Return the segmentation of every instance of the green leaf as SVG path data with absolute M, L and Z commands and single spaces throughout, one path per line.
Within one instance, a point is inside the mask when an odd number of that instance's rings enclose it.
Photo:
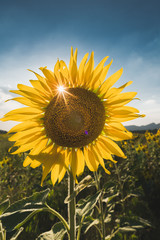
M 140 217 L 138 217 L 138 221 L 142 224 L 144 225 L 142 226 L 145 226 L 152 227 L 151 223 L 147 220 Z
M 125 202 L 128 198 L 134 197 L 138 197 L 138 195 L 136 194 L 128 194 L 125 198 L 121 199 L 121 202 Z
M 111 196 L 104 199 L 103 198 L 103 202 L 105 202 L 107 204 L 113 199 L 117 197 L 118 195 L 119 197 L 119 192 Z
M 145 227 L 142 225 L 133 225 L 135 226 L 131 226 L 132 228 L 137 229 L 143 229 Z
M 12 240 L 16 240 L 20 234 L 23 230 L 25 228 L 21 227 L 20 229 L 16 231 L 16 233 L 9 239 Z
M 104 220 L 105 223 L 107 223 L 111 222 L 112 218 L 112 215 L 110 214 L 108 214 Z
M 59 223 L 54 224 L 51 230 L 47 232 L 43 233 L 41 235 L 40 234 L 36 240 L 59 240 L 63 239 L 63 238 L 67 231 L 66 230 L 61 222 L 57 222 Z
M 85 188 L 90 186 L 91 183 L 93 183 L 93 178 L 89 175 L 86 176 L 86 177 L 82 179 L 83 180 L 78 183 L 80 184 L 77 184 L 73 193 L 69 196 L 68 195 L 64 201 L 65 204 L 68 204 L 72 199 L 78 195 L 78 193 L 85 189 Z
M 0 216 L 0 220 L 1 220 L 4 227 L 5 227 L 6 231 L 12 231 L 20 227 L 36 213 L 37 213 L 43 210 L 43 207 L 45 207 L 44 203 L 50 190 L 48 189 L 45 190 L 37 193 L 35 193 L 31 196 L 18 201 L 13 204 Z
M 137 230 L 129 226 L 125 226 L 127 227 L 121 227 L 120 226 L 119 231 L 124 232 L 135 232 Z
M 115 230 L 114 231 L 113 229 L 111 234 L 106 236 L 105 239 L 106 240 L 111 240 L 114 236 L 115 238 L 115 235 L 119 232 L 119 228 Z
M 127 227 L 125 226 L 129 227 L 128 226 L 136 229 L 139 228 L 152 227 L 149 221 L 146 220 L 142 218 L 134 216 L 131 217 L 127 216 L 129 217 L 125 216 L 122 216 L 120 219 L 120 224 L 123 228 L 123 226 Z
M 9 207 L 10 203 L 9 199 L 6 199 L 5 201 L 0 204 L 0 215 L 4 213 L 5 210 Z
M 77 206 L 76 211 L 80 218 L 81 217 L 85 215 L 86 216 L 95 206 L 101 195 L 101 192 L 97 192 L 95 195 L 89 196 L 85 199 L 81 199 L 78 203 Z
M 86 234 L 91 227 L 99 224 L 99 219 L 95 219 L 95 220 L 90 223 L 92 224 L 88 224 L 90 225 L 86 228 L 85 232 Z

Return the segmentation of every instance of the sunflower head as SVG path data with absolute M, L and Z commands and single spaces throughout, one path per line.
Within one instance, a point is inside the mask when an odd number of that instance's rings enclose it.
M 105 167 L 104 159 L 115 162 L 112 155 L 116 155 L 120 157 L 125 158 L 124 154 L 115 141 L 120 141 L 132 138 L 132 134 L 120 123 L 142 116 L 136 108 L 124 106 L 136 97 L 137 92 L 128 92 L 122 93 L 123 89 L 131 84 L 131 81 L 117 88 L 113 87 L 114 83 L 121 77 L 123 70 L 121 69 L 106 79 L 106 77 L 112 61 L 107 65 L 104 65 L 108 57 L 105 57 L 94 69 L 94 53 L 92 52 L 87 62 L 88 54 L 84 56 L 78 68 L 77 65 L 77 48 L 74 53 L 72 47 L 69 68 L 62 59 L 55 64 L 54 71 L 41 67 L 42 76 L 32 71 L 38 80 L 30 80 L 31 86 L 26 86 L 22 84 L 18 84 L 18 90 L 10 91 L 21 96 L 12 99 L 25 105 L 25 107 L 15 110 L 10 111 L 0 120 L 5 121 L 11 120 L 21 122 L 9 131 L 14 133 L 9 140 L 15 142 L 13 146 L 19 147 L 13 154 L 30 151 L 23 164 L 25 166 L 29 165 L 34 168 L 42 164 L 43 170 L 42 183 L 49 172 L 51 172 L 51 178 L 53 186 L 58 179 L 59 183 L 63 178 L 67 170 L 71 171 L 75 179 L 79 175 L 83 173 L 85 164 L 92 171 L 97 171 L 99 164 L 103 167 L 106 173 L 111 174 Z
M 100 135 L 103 129 L 105 121 L 105 109 L 102 102 L 98 96 L 93 92 L 80 87 L 70 88 L 66 89 L 64 94 L 59 96 L 55 96 L 52 100 L 48 105 L 45 112 L 44 120 L 44 124 L 47 136 L 55 143 L 60 146 L 74 148 L 72 147 L 79 148 L 85 146 L 91 143 Z

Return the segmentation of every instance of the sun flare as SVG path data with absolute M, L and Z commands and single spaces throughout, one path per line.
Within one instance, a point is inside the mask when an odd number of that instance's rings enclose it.
M 61 86 L 61 84 L 58 88 L 59 93 L 60 92 L 64 92 L 65 90 L 64 86 Z

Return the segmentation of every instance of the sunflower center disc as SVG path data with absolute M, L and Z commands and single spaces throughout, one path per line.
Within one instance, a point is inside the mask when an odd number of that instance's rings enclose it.
M 52 100 L 48 105 L 46 109 L 44 120 L 44 124 L 46 131 L 48 137 L 52 139 L 53 142 L 60 146 L 69 147 L 82 147 L 90 143 L 96 139 L 100 134 L 104 126 L 105 120 L 105 110 L 103 104 L 100 99 L 96 94 L 91 91 L 81 88 L 69 88 L 64 92 L 57 95 Z

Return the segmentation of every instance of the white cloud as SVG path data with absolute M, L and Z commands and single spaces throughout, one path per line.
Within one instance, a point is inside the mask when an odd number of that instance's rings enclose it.
M 133 101 L 128 105 L 135 107 L 139 110 L 141 114 L 145 114 L 146 116 L 143 118 L 139 118 L 125 123 L 126 127 L 128 125 L 139 125 L 137 126 L 149 124 L 153 122 L 156 123 L 160 123 L 160 102 L 159 98 L 153 98 L 143 101 Z
M 150 105 L 154 106 L 156 104 L 156 100 L 154 99 L 150 99 L 145 101 L 144 102 L 143 104 L 147 106 Z
M 0 89 L 0 104 L 5 101 L 11 98 L 12 97 L 11 94 L 10 94 L 2 91 L 4 90 Z M 1 103 L 1 101 L 2 101 L 2 102 Z

